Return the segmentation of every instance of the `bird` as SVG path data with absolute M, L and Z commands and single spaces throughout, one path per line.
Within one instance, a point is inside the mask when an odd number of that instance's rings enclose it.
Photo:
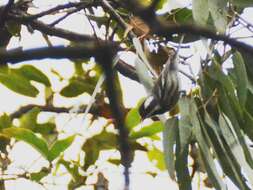
M 140 106 L 139 108 L 139 112 L 141 116 L 143 119 L 167 112 L 171 110 L 176 104 L 180 96 L 180 87 L 178 73 L 178 68 L 177 63 L 178 65 L 177 55 L 176 51 L 170 51 L 170 53 L 163 69 L 155 82 L 150 94 L 143 102 Z

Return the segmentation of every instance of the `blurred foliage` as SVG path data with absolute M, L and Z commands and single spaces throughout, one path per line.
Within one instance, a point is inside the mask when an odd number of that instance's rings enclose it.
M 119 102 L 129 134 L 128 138 L 131 146 L 130 161 L 134 161 L 138 152 L 142 152 L 156 169 L 145 172 L 155 178 L 159 172 L 168 172 L 169 176 L 178 183 L 179 189 L 186 190 L 192 189 L 192 183 L 197 178 L 196 174 L 201 173 L 208 174 L 203 178 L 199 178 L 206 187 L 223 190 L 227 189 L 226 178 L 230 179 L 238 189 L 248 190 L 253 188 L 253 158 L 251 146 L 253 139 L 253 78 L 252 55 L 237 50 L 212 40 L 207 41 L 200 36 L 185 35 L 182 46 L 188 46 L 193 49 L 195 42 L 202 41 L 207 52 L 200 56 L 199 64 L 200 68 L 195 77 L 190 70 L 186 73 L 192 77 L 188 82 L 192 83 L 190 89 L 181 97 L 175 110 L 170 111 L 170 117 L 162 122 L 155 117 L 143 121 L 138 111 L 141 100 L 136 107 L 128 108 L 124 107 L 125 93 L 139 93 L 137 92 L 123 92 L 119 75 L 115 75 L 115 84 Z M 47 177 L 61 175 L 62 170 L 71 176 L 70 180 L 66 182 L 68 189 L 76 189 L 87 184 L 87 179 L 91 176 L 97 176 L 97 182 L 91 185 L 97 190 L 101 182 L 107 190 L 108 182 L 105 175 L 99 171 L 103 153 L 113 151 L 117 153 L 105 159 L 105 163 L 109 163 L 117 167 L 121 167 L 120 149 L 119 144 L 120 139 L 109 104 L 104 84 L 97 86 L 104 74 L 92 56 L 90 59 L 70 59 L 74 71 L 69 78 L 62 77 L 61 70 L 50 67 L 51 73 L 43 71 L 34 64 L 23 63 L 13 66 L 1 63 L 0 74 L 0 83 L 16 94 L 28 97 L 32 100 L 43 96 L 45 104 L 44 110 L 39 107 L 34 106 L 28 110 L 18 108 L 13 114 L 3 113 L 0 117 L 0 164 L 2 172 L 12 163 L 7 159 L 16 142 L 22 141 L 28 144 L 37 151 L 48 164 L 40 169 L 26 173 L 22 177 L 41 184 Z M 155 8 L 158 20 L 170 25 L 180 25 L 184 24 L 206 28 L 220 34 L 230 34 L 230 31 L 243 27 L 252 33 L 252 24 L 246 22 L 239 16 L 245 8 L 253 7 L 252 0 L 192 0 L 191 5 L 171 9 L 171 1 L 165 0 L 160 0 Z M 82 1 L 86 3 L 96 2 L 93 7 L 85 8 L 85 15 L 89 20 L 97 37 L 103 35 L 103 39 L 112 40 L 117 42 L 128 51 L 135 52 L 132 40 L 126 36 L 131 30 L 142 40 L 148 40 L 149 49 L 143 47 L 148 62 L 160 68 L 154 68 L 159 74 L 167 58 L 166 52 L 161 51 L 162 46 L 174 50 L 173 45 L 177 47 L 182 35 L 174 35 L 169 39 L 165 39 L 161 36 L 150 34 L 148 23 L 138 22 L 136 27 L 132 22 L 134 13 L 130 10 L 120 0 L 110 1 L 115 11 L 129 25 L 128 29 L 122 28 L 117 19 L 108 12 L 98 11 L 96 1 Z M 87 128 L 82 126 L 82 133 L 78 133 L 73 129 L 71 134 L 66 134 L 63 128 L 54 120 L 62 111 L 55 111 L 57 107 L 55 100 L 56 94 L 67 101 L 84 95 L 92 96 L 94 90 L 98 90 L 90 112 L 90 122 Z M 16 21 L 8 19 L 0 30 L 0 51 L 5 51 L 11 38 L 17 37 L 23 39 L 22 26 Z M 19 14 L 19 12 L 28 10 L 27 0 L 21 0 L 17 3 L 26 2 L 22 5 L 15 4 L 10 11 L 11 14 Z M 78 159 L 69 158 L 66 152 L 74 150 L 79 142 Z M 69 108 L 69 113 L 82 112 L 89 104 Z M 40 123 L 40 116 L 48 112 L 58 112 L 46 121 Z M 107 120 L 105 124 L 95 133 L 89 133 L 100 120 Z M 183 55 L 180 59 L 183 67 L 187 65 L 191 68 L 190 60 Z M 147 7 L 153 2 L 150 0 L 139 1 L 139 5 Z M 62 88 L 55 90 L 56 79 L 58 83 L 63 83 Z M 147 74 L 142 79 L 152 81 L 153 79 Z M 50 37 L 45 36 L 49 45 L 53 44 Z M 163 142 L 163 149 L 156 144 Z M 70 46 L 75 46 L 77 42 L 70 42 Z M 195 49 L 194 54 L 201 54 Z M 4 7 L 0 7 L 0 13 Z M 136 29 L 141 30 L 139 34 Z

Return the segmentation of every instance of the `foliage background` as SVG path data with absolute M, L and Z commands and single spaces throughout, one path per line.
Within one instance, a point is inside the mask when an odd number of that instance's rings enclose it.
M 1 189 L 5 189 L 10 182 L 17 181 L 21 184 L 31 181 L 43 188 L 51 189 L 55 187 L 73 189 L 84 187 L 97 189 L 101 182 L 104 189 L 108 188 L 104 167 L 108 165 L 118 171 L 123 171 L 123 164 L 127 169 L 130 162 L 135 158 L 138 164 L 138 154 L 144 159 L 148 159 L 154 167 L 147 168 L 144 172 L 156 179 L 168 171 L 170 177 L 178 183 L 180 189 L 196 189 L 198 179 L 203 186 L 225 189 L 231 182 L 240 189 L 250 189 L 253 183 L 252 169 L 253 165 L 251 148 L 253 116 L 252 101 L 253 97 L 251 59 L 252 47 L 238 42 L 240 40 L 249 43 L 252 38 L 252 26 L 249 21 L 244 19 L 244 14 L 251 11 L 252 2 L 235 0 L 231 1 L 196 1 L 186 3 L 159 1 L 155 9 L 161 12 L 153 18 L 152 10 L 138 9 L 135 1 L 123 6 L 121 1 L 112 1 L 113 11 L 106 5 L 105 1 L 85 1 L 57 14 L 51 12 L 38 19 L 48 24 L 35 23 L 37 18 L 25 20 L 30 15 L 22 15 L 20 8 L 13 5 L 0 19 L 0 41 L 3 48 L 0 53 L 1 70 L 0 82 L 11 91 L 4 90 L 5 96 L 1 102 L 3 113 L 0 119 L 1 139 Z M 167 37 L 170 46 L 177 45 L 180 36 L 170 36 L 174 33 L 186 33 L 180 53 L 181 57 L 180 69 L 189 76 L 181 75 L 182 85 L 188 92 L 181 98 L 178 104 L 179 111 L 171 112 L 169 120 L 165 123 L 149 120 L 142 121 L 138 113 L 137 101 L 130 107 L 126 106 L 129 100 L 129 88 L 124 88 L 126 79 L 115 77 L 115 89 L 118 96 L 118 107 L 124 115 L 116 117 L 111 109 L 105 89 L 106 85 L 102 86 L 102 92 L 98 93 L 88 116 L 84 117 L 83 113 L 86 107 L 103 70 L 98 64 L 103 64 L 96 52 L 102 49 L 97 44 L 97 38 L 119 41 L 124 45 L 123 51 L 131 50 L 143 58 L 142 54 L 132 42 L 133 35 L 131 30 L 128 34 L 130 38 L 125 37 L 127 27 L 114 15 L 116 10 L 129 23 L 128 13 L 143 17 L 151 27 L 151 32 L 157 34 L 159 40 L 165 40 L 161 37 Z M 46 46 L 53 49 L 35 49 L 41 56 L 43 51 L 48 52 L 47 57 L 52 58 L 54 49 L 67 50 L 77 47 L 79 51 L 71 57 L 70 50 L 60 56 L 70 59 L 57 61 L 46 59 L 6 65 L 6 62 L 22 62 L 29 49 Z M 131 57 L 135 63 L 136 57 L 133 53 L 127 55 L 115 69 L 133 81 L 142 76 L 146 81 L 151 79 L 142 75 L 140 70 L 147 70 L 143 64 L 139 70 L 129 66 Z M 72 22 L 84 20 L 75 30 L 88 36 L 71 33 L 71 38 L 61 29 L 48 33 L 55 27 L 74 31 Z M 34 2 L 38 7 L 31 7 L 27 10 L 32 15 L 43 11 L 43 3 Z M 15 160 L 20 156 L 32 166 L 23 168 Z M 129 135 L 119 126 L 120 117 L 124 117 L 124 122 L 129 131 Z M 5 97 L 19 103 L 10 110 Z M 52 23 L 66 14 L 73 14 L 61 23 Z M 20 54 L 4 50 L 19 47 L 24 47 Z M 134 165 L 131 169 L 132 177 L 137 179 L 138 167 Z M 29 157 L 32 151 L 38 156 L 34 161 Z M 102 4 L 107 13 L 103 14 L 102 8 L 91 9 Z M 142 6 L 149 6 L 151 1 L 141 1 Z M 143 88 L 134 81 L 131 85 L 138 89 Z M 65 33 L 65 40 L 54 37 L 59 35 Z M 82 46 L 73 38 L 84 39 Z M 118 139 L 117 126 L 120 134 L 128 138 Z M 157 18 L 170 25 L 157 25 L 161 22 Z M 208 41 L 199 36 L 207 37 L 213 39 Z M 66 6 L 69 2 L 60 2 Z M 142 97 L 135 97 L 139 102 Z M 131 149 L 124 149 L 128 144 Z M 51 24 L 50 29 L 44 27 Z M 195 182 L 191 188 L 191 180 Z M 51 7 L 57 6 L 56 1 Z M 247 35 L 246 40 L 240 39 Z M 58 46 L 63 44 L 69 47 Z

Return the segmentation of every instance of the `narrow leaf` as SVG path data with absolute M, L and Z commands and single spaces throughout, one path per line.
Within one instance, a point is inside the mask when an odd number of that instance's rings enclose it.
M 193 0 L 192 3 L 192 7 L 193 17 L 196 23 L 201 26 L 205 26 L 207 22 L 209 14 L 208 7 L 208 0 Z
M 177 134 L 176 143 L 176 155 L 175 166 L 177 177 L 177 182 L 179 186 L 179 189 L 186 190 L 190 190 L 192 189 L 191 182 L 191 178 L 189 173 L 188 164 L 188 144 L 186 144 L 183 148 L 181 145 L 179 134 Z
M 8 115 L 4 113 L 1 117 L 0 115 L 0 131 L 2 129 L 11 127 L 12 123 L 11 119 Z
M 209 177 L 213 184 L 215 188 L 225 190 L 227 189 L 225 185 L 221 179 L 216 168 L 212 155 L 206 142 L 206 139 L 204 139 L 201 129 L 197 114 L 197 108 L 195 104 L 192 104 L 191 111 L 191 119 L 193 127 L 193 133 L 195 136 L 199 146 L 202 159 Z
M 252 187 L 253 185 L 253 170 L 249 165 L 247 162 L 243 152 L 243 150 L 237 138 L 236 139 L 235 131 L 234 131 L 231 123 L 227 117 L 223 114 L 219 116 L 219 122 L 220 126 L 223 136 L 230 148 L 232 152 L 237 159 L 238 162 L 245 172 L 251 184 Z
M 163 170 L 165 170 L 166 169 L 164 161 L 164 157 L 163 152 L 158 149 L 154 147 L 153 148 L 153 149 L 149 151 L 148 152 L 147 154 L 150 161 L 154 163 L 158 169 Z
M 135 139 L 141 138 L 144 137 L 149 137 L 154 135 L 162 131 L 164 127 L 162 122 L 158 121 L 157 121 L 147 126 L 142 127 L 139 131 L 134 131 L 130 133 L 130 138 Z
M 166 167 L 170 176 L 174 181 L 175 179 L 175 157 L 173 149 L 176 141 L 176 135 L 178 132 L 178 120 L 175 116 L 174 118 L 169 119 L 166 121 L 163 133 L 163 146 L 165 162 Z
M 90 94 L 92 93 L 95 87 L 93 84 L 87 83 L 87 81 L 80 80 L 78 79 L 72 79 L 69 84 L 60 91 L 60 93 L 62 96 L 69 97 L 75 97 L 85 92 L 89 93 Z
M 24 128 L 10 127 L 12 128 L 7 128 L 2 130 L 2 134 L 10 138 L 15 138 L 15 139 L 23 141 L 27 143 L 33 147 L 42 154 L 43 157 L 47 159 L 49 155 L 48 152 L 48 147 L 46 141 L 42 138 L 39 137 L 34 133 L 30 130 Z
M 12 72 L 16 73 L 23 76 L 24 77 L 29 80 L 31 80 L 42 83 L 47 86 L 51 86 L 50 82 L 48 78 L 45 74 L 35 67 L 31 65 L 25 65 L 21 66 L 22 67 L 16 69 L 12 69 Z
M 64 139 L 58 140 L 53 144 L 49 151 L 49 155 L 48 160 L 51 161 L 52 161 L 60 155 L 60 153 L 64 152 L 72 143 L 75 138 L 75 136 L 74 135 Z
M 133 128 L 140 123 L 141 123 L 142 119 L 139 113 L 138 108 L 134 108 L 130 110 L 127 114 L 125 121 L 125 123 L 128 128 L 128 129 L 132 129 Z
M 253 7 L 253 3 L 252 0 L 232 0 L 233 4 L 242 8 L 251 7 Z
M 211 15 L 215 26 L 218 32 L 224 33 L 226 29 L 227 23 L 227 14 L 226 7 L 227 1 L 225 0 L 208 0 L 208 4 Z
M 233 62 L 236 76 L 237 80 L 237 86 L 236 86 L 238 98 L 239 98 L 239 101 L 242 106 L 245 105 L 246 100 L 247 96 L 247 90 L 248 82 L 246 68 L 244 64 L 243 58 L 239 52 L 235 52 L 235 54 L 233 56 Z
M 139 78 L 141 82 L 145 88 L 145 90 L 148 92 L 146 93 L 150 93 L 154 85 L 154 82 L 150 75 L 148 70 L 144 63 L 137 57 L 136 56 L 135 63 L 135 67 Z
M 39 92 L 34 86 L 30 84 L 29 80 L 13 73 L 4 74 L 6 73 L 0 73 L 0 83 L 1 83 L 11 90 L 15 92 L 23 95 L 32 97 L 36 97 Z

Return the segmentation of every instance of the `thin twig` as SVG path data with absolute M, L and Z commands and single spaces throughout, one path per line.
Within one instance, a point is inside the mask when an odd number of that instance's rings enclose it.
M 11 119 L 18 118 L 24 114 L 25 114 L 34 108 L 38 108 L 43 112 L 63 113 L 69 113 L 72 108 L 73 107 L 57 107 L 46 105 L 42 105 L 30 104 L 21 107 L 17 110 L 9 115 Z M 92 106 L 88 113 L 90 113 L 94 115 L 99 116 L 106 117 L 105 115 L 101 115 L 100 112 L 100 107 L 96 106 Z M 85 104 L 81 109 L 78 110 L 78 113 L 83 113 L 86 108 Z M 108 104 L 105 105 L 108 106 Z
M 40 21 L 28 21 L 22 17 L 15 15 L 9 15 L 10 19 L 16 20 L 15 21 L 25 25 L 28 26 L 32 27 L 35 30 L 37 30 L 45 34 L 52 36 L 54 36 L 66 39 L 67 40 L 79 42 L 89 41 L 93 41 L 97 40 L 93 37 L 89 35 L 79 34 L 80 33 L 71 32 L 71 31 L 55 27 L 51 27 L 51 26 Z
M 58 24 L 69 16 L 83 9 L 84 7 L 85 6 L 80 6 L 75 9 L 68 12 L 63 16 L 59 18 L 50 24 L 48 25 L 52 27 Z
M 50 14 L 52 14 L 56 12 L 59 12 L 61 10 L 67 9 L 75 7 L 77 8 L 77 7 L 81 6 L 83 7 L 84 5 L 87 6 L 84 2 L 80 2 L 78 3 L 70 3 L 59 5 L 50 9 L 34 15 L 28 15 L 23 17 L 23 19 L 27 20 L 28 21 L 34 20 L 44 16 L 46 16 Z M 87 4 L 91 6 L 93 6 L 93 4 L 92 4 Z
M 195 78 L 184 71 L 183 70 L 179 70 L 179 72 L 188 78 L 194 83 L 196 83 L 196 79 Z

